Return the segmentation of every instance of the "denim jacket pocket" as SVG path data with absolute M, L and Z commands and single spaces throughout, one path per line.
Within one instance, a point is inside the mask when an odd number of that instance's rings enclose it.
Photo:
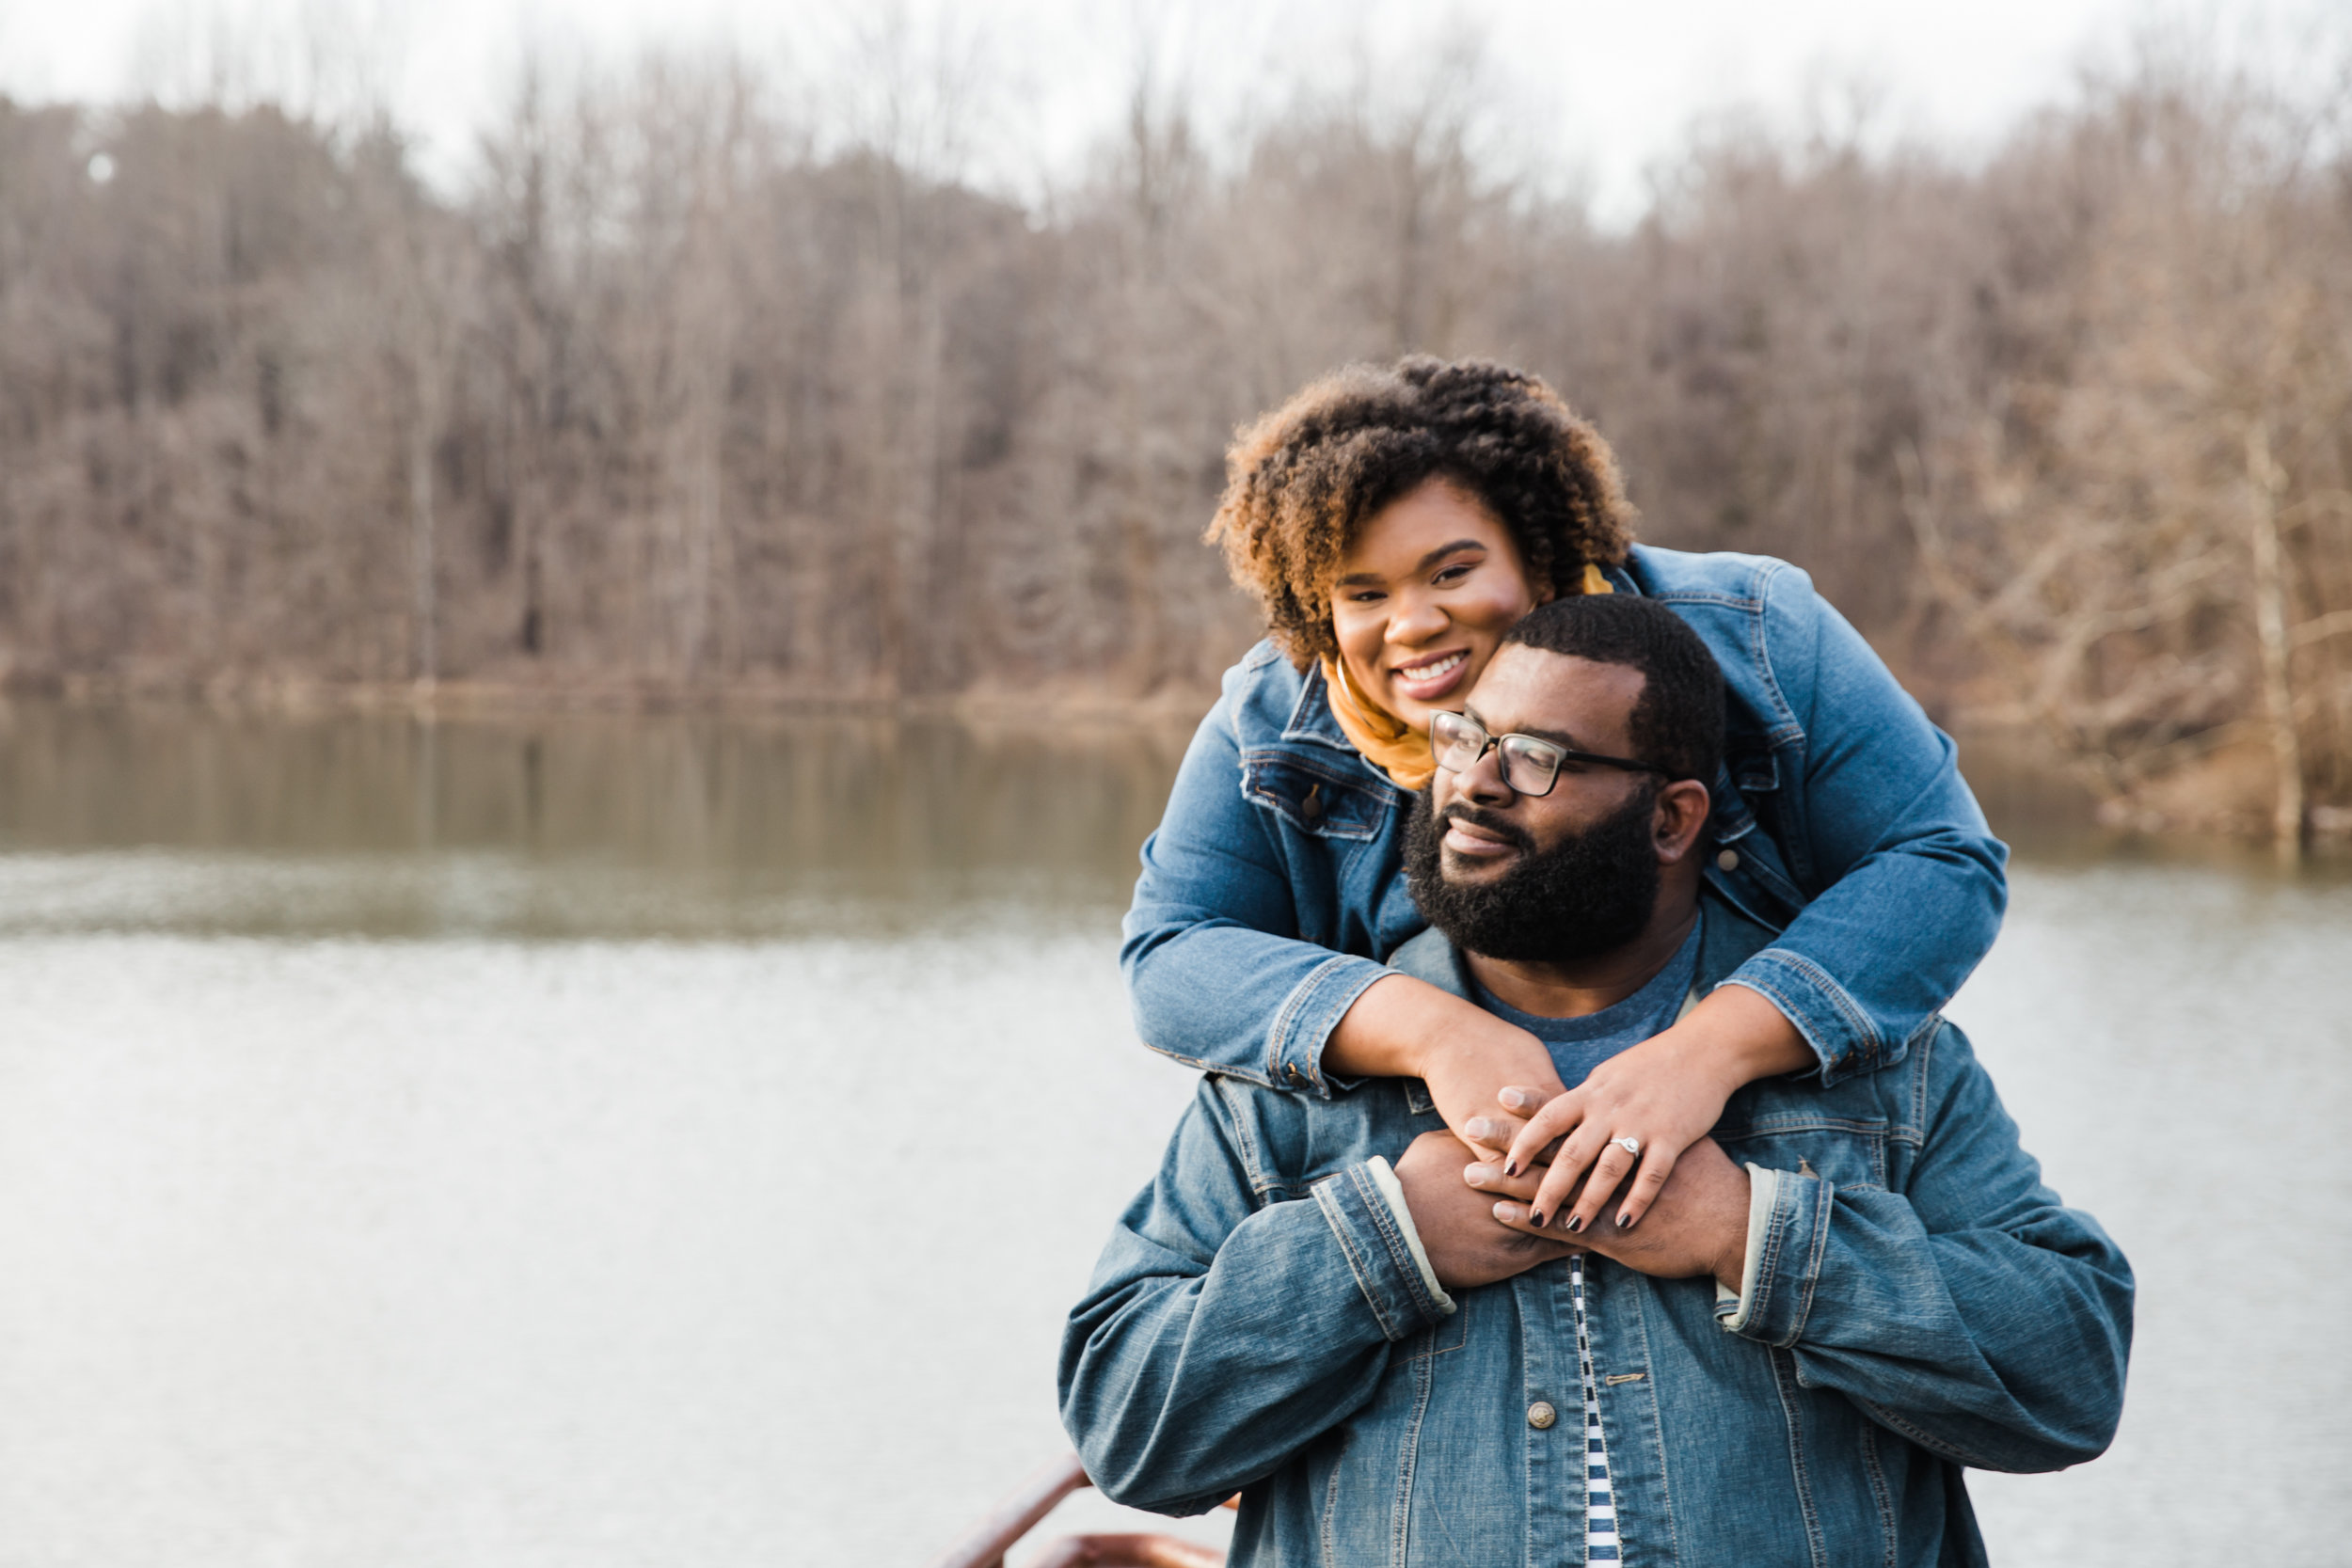
M 1369 841 L 1380 835 L 1393 808 L 1388 793 L 1362 773 L 1360 762 L 1335 757 L 1329 765 L 1291 752 L 1270 751 L 1245 752 L 1242 761 L 1244 797 L 1278 814 L 1298 832 L 1321 838 Z

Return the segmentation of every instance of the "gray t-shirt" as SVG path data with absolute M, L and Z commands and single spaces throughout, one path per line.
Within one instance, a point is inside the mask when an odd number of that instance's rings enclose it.
M 1700 923 L 1695 920 L 1691 932 L 1673 958 L 1635 994 L 1598 1012 L 1576 1018 L 1549 1018 L 1522 1012 L 1500 1001 L 1478 983 L 1466 963 L 1461 966 L 1475 1000 L 1493 1014 L 1537 1036 L 1549 1048 L 1565 1087 L 1576 1088 L 1600 1062 L 1668 1028 L 1679 1014 L 1693 979 L 1699 949 Z

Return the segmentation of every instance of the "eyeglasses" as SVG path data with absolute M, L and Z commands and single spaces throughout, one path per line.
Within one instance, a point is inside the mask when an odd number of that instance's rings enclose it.
M 1517 733 L 1492 736 L 1478 721 L 1464 715 L 1438 710 L 1430 717 L 1430 738 L 1437 765 L 1457 774 L 1475 767 L 1489 749 L 1499 750 L 1502 782 L 1517 794 L 1536 799 L 1550 793 L 1562 767 L 1568 764 L 1594 765 L 1674 777 L 1668 769 L 1645 762 L 1577 751 L 1539 737 Z

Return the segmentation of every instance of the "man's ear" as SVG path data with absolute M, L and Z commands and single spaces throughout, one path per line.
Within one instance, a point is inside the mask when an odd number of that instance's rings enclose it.
M 1693 853 L 1703 833 L 1711 809 L 1711 795 L 1706 785 L 1693 778 L 1672 781 L 1660 789 L 1653 819 L 1654 844 L 1661 864 L 1677 864 Z

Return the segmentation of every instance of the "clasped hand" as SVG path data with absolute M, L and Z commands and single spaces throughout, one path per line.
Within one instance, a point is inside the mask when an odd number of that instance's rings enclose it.
M 1458 1119 L 1444 1099 L 1438 1101 L 1451 1127 L 1480 1154 L 1499 1153 L 1508 1175 L 1549 1163 L 1549 1171 L 1530 1198 L 1537 1226 L 1560 1221 L 1577 1234 L 1593 1228 L 1623 1183 L 1613 1222 L 1621 1228 L 1637 1226 L 1671 1176 L 1681 1154 L 1711 1130 L 1738 1087 L 1767 1076 L 1805 1070 L 1817 1061 L 1811 1048 L 1772 1004 L 1744 986 L 1721 986 L 1669 1028 L 1603 1062 L 1577 1088 L 1562 1093 L 1549 1071 L 1502 1080 L 1488 1105 Z M 1618 1141 L 1630 1138 L 1639 1153 Z
M 1499 1164 L 1477 1160 L 1451 1132 L 1434 1132 L 1416 1139 L 1394 1167 L 1433 1272 L 1447 1289 L 1474 1288 L 1506 1279 L 1542 1263 L 1589 1249 L 1645 1274 L 1669 1278 L 1710 1275 L 1737 1290 L 1744 1264 L 1749 1177 L 1709 1138 L 1686 1148 L 1677 1176 L 1657 1195 L 1649 1223 L 1636 1232 L 1609 1219 L 1574 1235 L 1533 1222 L 1528 1204 L 1544 1180 L 1542 1167 L 1506 1176 Z
M 1452 1132 L 1480 1159 L 1499 1161 L 1513 1174 L 1549 1164 L 1531 1203 L 1540 1221 L 1570 1220 L 1583 1232 L 1600 1221 L 1602 1206 L 1625 1184 L 1614 1218 L 1619 1227 L 1637 1226 L 1687 1148 L 1710 1131 L 1739 1086 L 1767 1076 L 1805 1070 L 1816 1063 L 1812 1048 L 1771 1002 L 1741 984 L 1718 987 L 1667 1029 L 1602 1063 L 1574 1090 L 1565 1092 L 1544 1042 L 1455 995 L 1401 974 L 1391 974 L 1361 993 L 1325 1044 L 1324 1067 L 1334 1073 L 1419 1077 Z M 1630 1137 L 1640 1146 L 1638 1159 L 1615 1140 Z M 1581 1181 L 1581 1196 L 1565 1214 L 1562 1207 Z
M 1478 1158 L 1503 1165 L 1513 1176 L 1531 1169 L 1546 1173 L 1537 1189 L 1524 1194 L 1544 1222 L 1574 1220 L 1573 1234 L 1599 1224 L 1603 1206 L 1624 1186 L 1613 1221 L 1620 1227 L 1635 1226 L 1657 1197 L 1683 1151 L 1712 1130 L 1735 1084 L 1725 1083 L 1717 1053 L 1671 1028 L 1604 1061 L 1576 1089 L 1562 1091 L 1545 1054 L 1540 1069 L 1493 1055 L 1464 1053 L 1423 1073 L 1434 1101 L 1455 1133 Z M 1637 1157 L 1613 1139 L 1632 1135 L 1643 1150 Z M 1572 1207 L 1565 1207 L 1572 1190 L 1580 1195 Z

